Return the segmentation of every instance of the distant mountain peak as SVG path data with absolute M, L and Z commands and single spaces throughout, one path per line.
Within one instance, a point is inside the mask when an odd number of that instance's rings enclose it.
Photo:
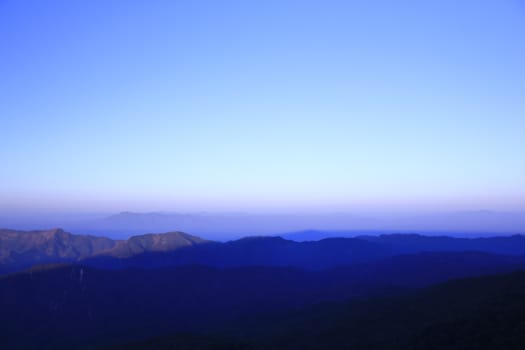
M 70 234 L 66 232 L 61 228 L 53 228 L 42 232 L 42 235 L 45 237 L 54 237 L 58 235 Z
M 109 255 L 119 257 L 127 257 L 146 252 L 162 252 L 174 250 L 182 247 L 209 242 L 207 240 L 178 231 L 172 231 L 174 232 L 160 233 L 152 233 L 141 235 L 133 236 L 124 241 L 118 241 L 117 246 L 109 251 L 101 252 L 101 255 Z
M 247 236 L 241 238 L 234 241 L 233 242 L 245 243 L 246 242 L 260 243 L 267 242 L 293 242 L 280 236 Z

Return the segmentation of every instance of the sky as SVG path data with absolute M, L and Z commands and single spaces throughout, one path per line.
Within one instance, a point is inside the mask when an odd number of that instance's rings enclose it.
M 333 0 L 151 1 L 28 1 L 0 0 L 0 212 L 183 211 L 437 211 L 474 210 L 525 211 L 525 2 L 519 0 L 337 1 Z

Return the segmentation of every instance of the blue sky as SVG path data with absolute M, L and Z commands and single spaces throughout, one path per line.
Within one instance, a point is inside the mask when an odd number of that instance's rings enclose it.
M 0 211 L 201 211 L 316 211 L 519 210 L 525 210 L 525 2 L 514 0 L 486 1 L 283 1 L 0 1 L 0 164 Z

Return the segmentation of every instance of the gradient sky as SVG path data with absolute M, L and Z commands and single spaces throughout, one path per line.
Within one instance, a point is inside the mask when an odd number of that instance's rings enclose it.
M 0 208 L 3 212 L 26 210 L 76 211 L 167 210 L 353 210 L 525 210 L 525 2 L 516 0 L 340 1 L 325 0 L 203 1 L 28 1 L 0 0 Z

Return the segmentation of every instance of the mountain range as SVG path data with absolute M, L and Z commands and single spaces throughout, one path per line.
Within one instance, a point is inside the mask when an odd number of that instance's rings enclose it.
M 43 231 L 26 231 L 0 230 L 0 273 L 19 271 L 32 266 L 46 263 L 81 262 L 86 265 L 101 268 L 124 268 L 128 267 L 151 268 L 197 264 L 215 267 L 260 266 L 289 266 L 312 269 L 321 269 L 376 261 L 400 254 L 411 254 L 431 251 L 450 252 L 473 251 L 505 255 L 525 255 L 525 236 L 520 235 L 483 238 L 456 238 L 444 236 L 430 236 L 397 234 L 374 236 L 359 236 L 352 238 L 329 238 L 317 241 L 298 242 L 278 237 L 249 237 L 227 242 L 210 241 L 181 232 L 170 232 L 162 234 L 148 234 L 131 237 L 125 240 L 114 240 L 110 238 L 86 235 L 74 235 L 59 228 Z
M 204 349 L 258 349 L 432 349 L 431 344 L 442 344 L 435 349 L 478 349 L 482 344 L 507 345 L 499 348 L 516 349 L 525 344 L 518 336 L 520 327 L 518 311 L 505 309 L 520 303 L 523 274 L 502 275 L 525 269 L 525 237 L 520 235 L 479 238 L 461 238 L 412 234 L 367 235 L 299 242 L 279 237 L 248 237 L 226 242 L 210 241 L 181 232 L 133 236 L 125 240 L 69 233 L 59 229 L 39 231 L 0 230 L 0 347 L 7 349 Z M 493 343 L 474 340 L 469 336 L 492 337 Z M 505 325 L 505 333 L 497 333 L 498 321 Z M 477 280 L 455 281 L 455 279 L 481 277 Z M 481 326 L 484 330 L 479 332 L 471 328 Z M 456 327 L 468 327 L 457 333 Z

